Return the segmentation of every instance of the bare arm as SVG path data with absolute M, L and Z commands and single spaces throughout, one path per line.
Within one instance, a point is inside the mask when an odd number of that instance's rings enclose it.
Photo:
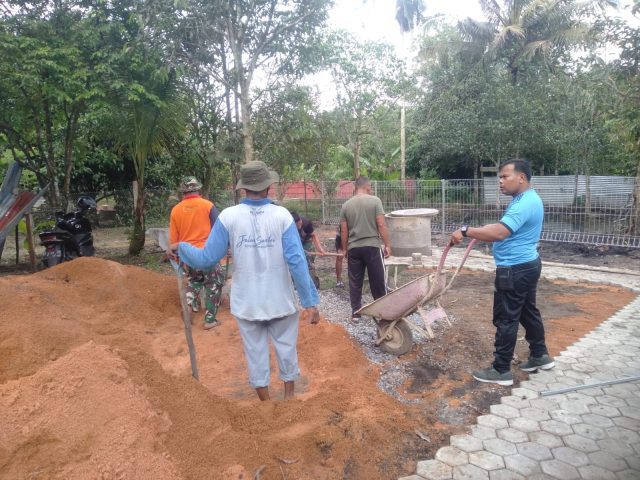
M 348 238 L 348 226 L 346 220 L 341 220 L 340 224 L 341 236 L 341 244 L 343 253 L 347 254 Z
M 382 240 L 384 244 L 384 256 L 387 257 L 391 255 L 391 247 L 384 215 L 382 214 L 376 216 L 376 223 L 378 231 Z
M 323 255 L 326 253 L 326 252 L 319 239 L 318 235 L 315 232 L 311 234 L 312 241 L 317 251 Z
M 470 238 L 486 242 L 502 241 L 511 235 L 511 231 L 499 222 L 494 224 L 490 224 L 480 227 L 469 227 L 467 231 L 467 237 Z M 462 242 L 464 238 L 461 231 L 457 230 L 451 235 L 450 239 L 452 243 L 457 244 Z

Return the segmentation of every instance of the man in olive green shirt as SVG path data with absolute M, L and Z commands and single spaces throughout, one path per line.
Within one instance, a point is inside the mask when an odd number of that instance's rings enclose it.
M 357 320 L 359 316 L 354 313 L 362 307 L 362 290 L 365 270 L 367 271 L 371 292 L 374 300 L 387 294 L 383 257 L 391 256 L 391 250 L 382 203 L 378 197 L 371 195 L 371 184 L 368 178 L 361 176 L 355 182 L 355 195 L 342 205 L 340 222 L 341 233 L 342 251 L 347 253 L 347 259 L 352 319 Z M 385 248 L 381 249 L 381 240 Z

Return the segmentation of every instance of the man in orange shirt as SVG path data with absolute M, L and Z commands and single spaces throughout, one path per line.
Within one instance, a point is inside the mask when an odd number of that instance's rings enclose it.
M 220 212 L 213 203 L 206 199 L 202 198 L 200 192 L 202 185 L 194 176 L 183 177 L 179 188 L 184 197 L 171 211 L 169 233 L 170 245 L 181 241 L 186 242 L 198 248 L 202 248 L 206 242 L 210 232 Z M 197 270 L 183 265 L 187 269 L 189 280 L 186 291 L 187 301 L 194 312 L 198 311 L 200 303 L 199 293 L 204 288 L 204 301 L 205 305 L 204 328 L 209 330 L 220 324 L 216 316 L 222 293 L 222 288 L 224 284 L 224 276 L 218 263 L 214 268 L 209 270 Z

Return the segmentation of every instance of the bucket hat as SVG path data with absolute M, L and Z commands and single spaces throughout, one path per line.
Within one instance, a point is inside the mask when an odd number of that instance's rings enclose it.
M 187 176 L 182 178 L 179 188 L 180 192 L 184 193 L 195 192 L 201 190 L 202 184 L 193 176 Z
M 269 187 L 271 184 L 279 182 L 279 177 L 277 173 L 268 169 L 266 164 L 261 161 L 251 161 L 241 166 L 240 171 L 240 179 L 235 188 L 236 190 L 241 189 L 245 189 L 253 191 L 262 191 Z

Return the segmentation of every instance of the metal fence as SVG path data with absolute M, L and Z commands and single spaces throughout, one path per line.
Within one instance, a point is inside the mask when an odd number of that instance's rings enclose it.
M 639 213 L 633 204 L 635 177 L 538 176 L 532 178 L 532 185 L 540 195 L 545 205 L 545 219 L 542 240 L 640 248 L 640 235 L 631 233 L 633 218 L 638 222 Z M 496 176 L 483 179 L 380 181 L 373 181 L 373 193 L 381 198 L 385 211 L 414 208 L 436 208 L 439 212 L 431 221 L 433 233 L 450 233 L 462 224 L 481 225 L 498 221 L 511 198 L 500 194 Z M 303 198 L 284 198 L 277 201 L 291 210 L 295 210 L 315 221 L 330 224 L 338 224 L 341 206 L 353 194 L 353 182 L 322 182 L 315 185 L 314 194 Z M 145 222 L 148 227 L 167 226 L 171 208 L 179 201 L 175 191 L 147 189 L 145 200 Z M 111 193 L 104 199 L 104 194 L 88 193 L 98 199 L 99 210 L 108 204 L 112 210 L 113 225 L 130 227 L 133 216 L 133 200 L 131 189 Z M 221 209 L 234 203 L 233 191 L 217 192 L 212 198 Z M 45 207 L 33 215 L 37 223 L 53 217 Z M 100 210 L 93 220 L 98 226 L 112 226 L 100 221 Z
M 631 231 L 634 219 L 638 220 L 640 213 L 632 202 L 636 179 L 632 177 L 541 176 L 532 178 L 532 185 L 540 195 L 545 205 L 545 218 L 542 240 L 640 248 L 640 235 Z M 480 225 L 497 222 L 512 198 L 499 193 L 497 177 L 486 177 L 480 180 L 466 179 L 451 180 L 401 181 L 373 182 L 374 194 L 382 200 L 385 211 L 414 208 L 436 208 L 440 214 L 432 219 L 432 231 L 450 233 L 463 224 Z M 337 189 L 333 182 L 319 185 L 322 192 L 322 222 L 330 224 L 338 223 L 341 205 L 349 198 L 348 189 L 343 188 Z

